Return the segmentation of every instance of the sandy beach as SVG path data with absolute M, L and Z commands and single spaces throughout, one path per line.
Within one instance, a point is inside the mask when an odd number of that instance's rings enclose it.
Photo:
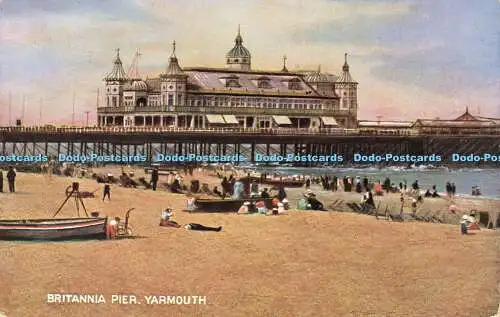
M 401 223 L 379 220 L 373 217 L 344 212 L 304 212 L 292 211 L 287 215 L 271 217 L 253 215 L 184 213 L 185 196 L 166 192 L 120 187 L 113 185 L 109 202 L 98 198 L 84 200 L 88 210 L 121 217 L 127 209 L 134 208 L 130 221 L 137 238 L 125 240 L 45 243 L 0 242 L 0 312 L 10 317 L 57 316 L 316 316 L 492 316 L 497 312 L 499 300 L 500 262 L 500 231 L 484 229 L 463 237 L 457 225 L 410 222 Z M 65 198 L 64 190 L 74 181 L 80 182 L 81 190 L 102 192 L 103 184 L 97 184 L 95 180 L 24 173 L 17 173 L 17 193 L 0 193 L 0 219 L 50 218 Z M 224 226 L 224 232 L 197 232 L 158 226 L 161 211 L 170 206 L 176 211 L 173 219 L 182 224 L 193 222 L 211 226 Z M 49 293 L 68 294 L 104 294 L 106 304 L 46 303 Z M 144 297 L 153 295 L 197 295 L 206 297 L 206 305 L 170 305 L 149 303 Z M 356 194 L 323 192 L 315 187 L 318 197 L 326 203 L 340 198 L 356 198 Z M 138 297 L 140 304 L 126 304 L 111 303 L 112 294 L 130 294 Z M 471 202 L 467 200 L 454 202 L 465 210 L 473 206 L 497 208 L 494 202 Z M 76 217 L 74 203 L 70 200 L 57 217 Z M 219 184 L 219 180 L 205 172 L 194 177 L 210 184 Z M 434 208 L 440 203 L 445 210 L 449 204 L 445 199 L 430 203 L 424 208 Z M 291 199 L 299 197 L 303 189 L 294 189 L 288 191 Z M 400 199 L 397 195 L 385 201 Z M 118 167 L 112 173 L 119 175 Z

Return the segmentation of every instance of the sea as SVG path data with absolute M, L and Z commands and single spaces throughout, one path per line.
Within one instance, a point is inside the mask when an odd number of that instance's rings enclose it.
M 435 184 L 438 192 L 445 192 L 446 181 L 455 183 L 457 194 L 467 196 L 471 195 L 473 185 L 479 187 L 484 198 L 500 199 L 500 168 L 494 169 L 481 169 L 471 168 L 453 169 L 445 167 L 432 167 L 420 166 L 412 168 L 391 166 L 393 167 L 377 168 L 372 167 L 362 168 L 334 167 L 309 167 L 311 168 L 297 167 L 267 166 L 249 166 L 249 169 L 259 172 L 266 172 L 270 174 L 276 173 L 282 175 L 303 175 L 315 177 L 324 176 L 324 175 L 341 177 L 348 176 L 354 178 L 358 176 L 362 178 L 366 177 L 371 181 L 384 181 L 387 176 L 390 181 L 398 186 L 400 182 L 406 182 L 408 187 L 417 179 L 422 190 L 431 189 Z

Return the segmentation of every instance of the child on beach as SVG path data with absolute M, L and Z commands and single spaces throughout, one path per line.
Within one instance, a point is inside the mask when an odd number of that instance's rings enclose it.
M 102 200 L 104 201 L 107 196 L 109 201 L 110 201 L 110 185 L 109 183 L 105 183 L 103 192 L 103 196 Z

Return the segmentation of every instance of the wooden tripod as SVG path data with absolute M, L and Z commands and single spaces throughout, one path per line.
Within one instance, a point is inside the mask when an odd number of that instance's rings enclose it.
M 80 195 L 79 188 L 79 184 L 78 182 L 74 182 L 73 184 L 66 189 L 66 198 L 58 209 L 53 216 L 53 218 L 59 213 L 71 197 L 74 197 L 77 212 L 77 216 L 80 217 L 79 212 L 80 202 L 86 216 L 89 217 L 85 206 L 82 198 Z

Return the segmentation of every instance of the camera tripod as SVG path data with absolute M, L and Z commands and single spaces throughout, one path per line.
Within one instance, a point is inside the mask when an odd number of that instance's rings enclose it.
M 80 196 L 79 187 L 79 183 L 77 182 L 73 182 L 71 186 L 69 186 L 66 190 L 66 198 L 58 209 L 53 216 L 53 218 L 59 213 L 71 197 L 74 197 L 76 206 L 77 214 L 78 218 L 80 216 L 79 211 L 80 203 L 87 217 L 89 217 L 85 206 L 82 197 Z

